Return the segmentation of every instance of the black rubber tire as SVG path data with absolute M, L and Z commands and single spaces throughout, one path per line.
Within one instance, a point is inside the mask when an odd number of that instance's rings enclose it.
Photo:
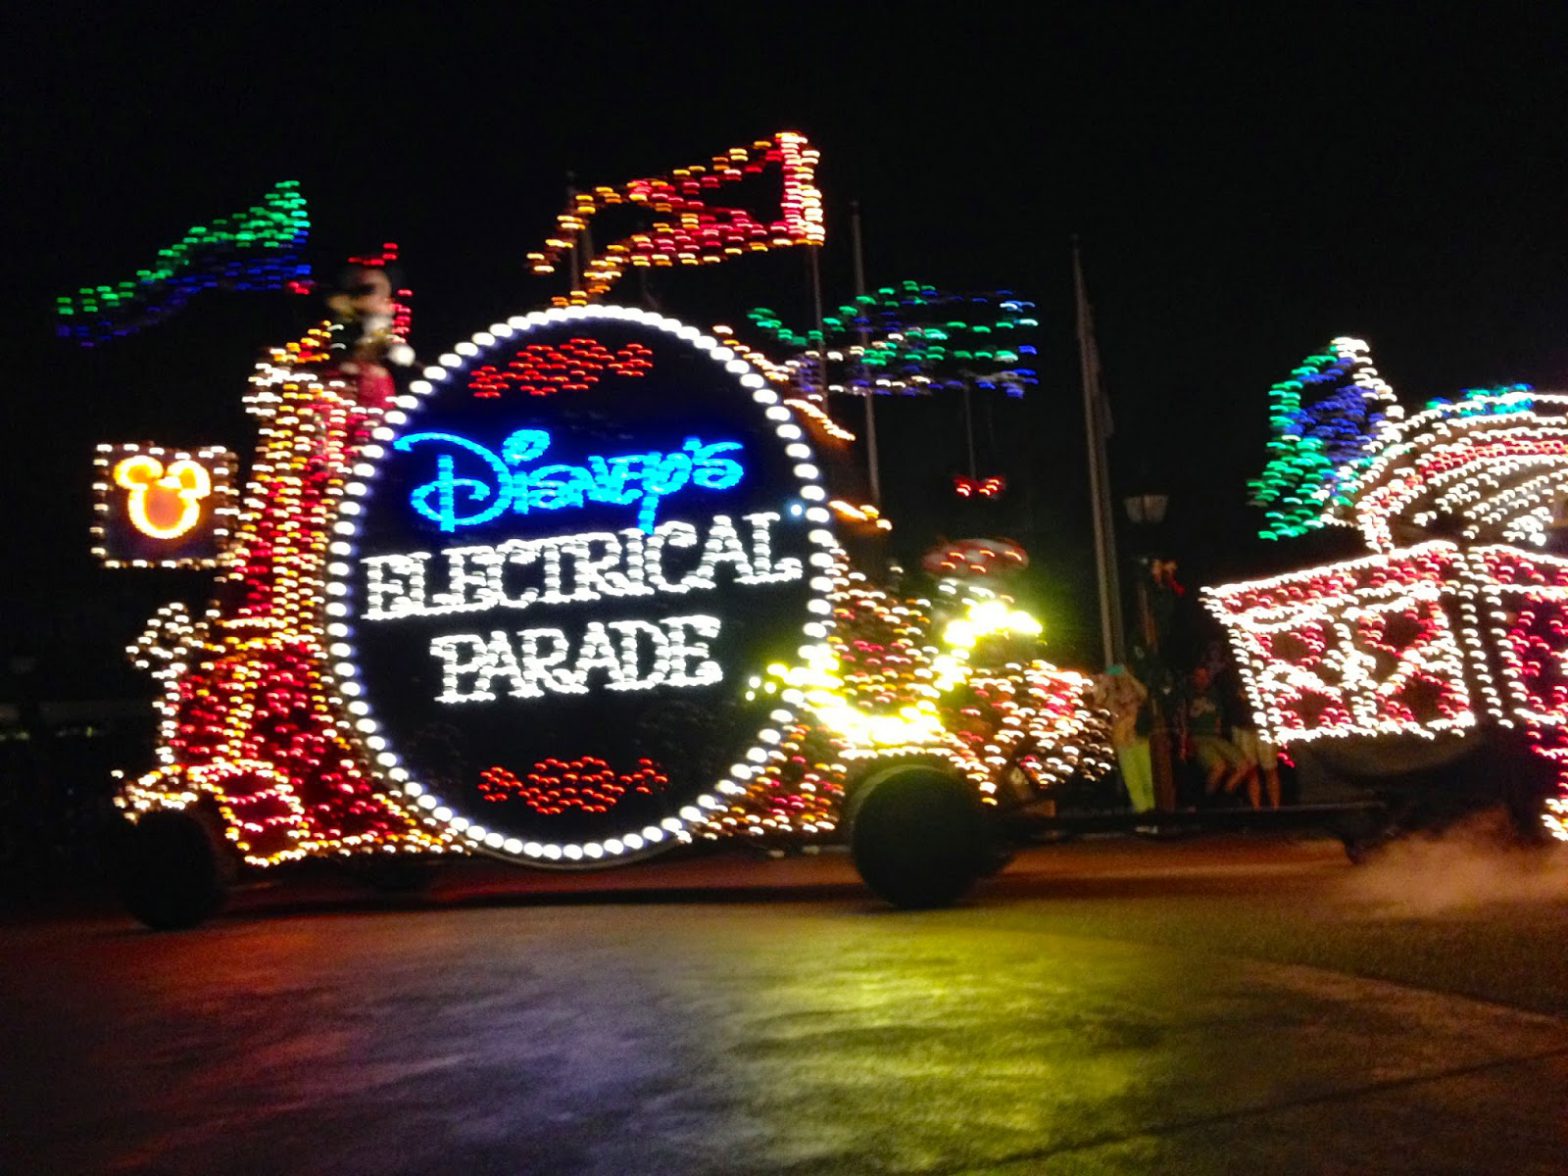
M 1343 815 L 1334 823 L 1333 831 L 1342 843 L 1348 860 L 1354 865 L 1365 865 L 1379 854 L 1395 836 L 1388 814 L 1377 809 Z
M 984 850 L 979 876 L 983 878 L 993 877 L 1003 872 L 1016 859 L 1018 848 L 1017 844 L 998 835 L 992 830 Z
M 193 928 L 220 910 L 226 896 L 226 866 L 210 829 L 200 817 L 183 811 L 167 810 L 146 814 L 134 825 L 128 826 L 121 841 L 118 865 L 118 890 L 127 911 L 154 931 Z
M 904 909 L 927 909 L 950 905 L 965 894 L 993 861 L 994 837 L 984 812 L 969 782 L 927 765 L 908 765 L 889 769 L 867 781 L 856 793 L 850 831 L 851 856 L 863 880 L 874 893 L 892 905 Z
M 1389 843 L 1384 840 L 1376 840 L 1351 837 L 1341 837 L 1342 843 L 1348 861 L 1355 866 L 1363 866 L 1374 860 Z
M 1553 839 L 1543 819 L 1547 799 L 1557 792 L 1558 782 L 1555 767 L 1540 757 L 1521 752 L 1516 752 L 1503 763 L 1502 803 L 1516 842 L 1524 847 L 1541 847 L 1550 845 Z

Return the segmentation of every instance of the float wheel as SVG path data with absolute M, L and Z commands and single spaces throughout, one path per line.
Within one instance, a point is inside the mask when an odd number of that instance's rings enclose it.
M 904 765 L 888 769 L 868 779 L 856 793 L 850 828 L 850 846 L 854 862 L 866 886 L 891 905 L 906 909 L 927 909 L 949 905 L 964 895 L 991 864 L 994 836 L 972 786 L 960 777 L 927 765 Z
M 1349 862 L 1358 866 L 1366 864 L 1388 845 L 1393 833 L 1382 823 L 1364 818 L 1348 818 L 1338 823 L 1335 832 L 1343 847 Z
M 196 926 L 221 909 L 226 895 L 227 864 L 208 824 L 197 815 L 183 810 L 164 810 L 148 813 L 125 831 L 121 844 L 118 867 L 118 888 L 123 904 L 134 917 L 153 930 L 177 930 Z

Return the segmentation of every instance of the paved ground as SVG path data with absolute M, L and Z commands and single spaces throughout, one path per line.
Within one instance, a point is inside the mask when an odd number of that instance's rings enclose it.
M 1031 850 L 959 910 L 899 915 L 870 902 L 841 855 L 771 861 L 713 857 L 587 877 L 518 874 L 475 865 L 448 872 L 428 897 L 392 903 L 309 878 L 245 894 L 227 915 L 197 932 L 158 936 L 92 911 L 0 927 L 1 1171 L 90 1173 L 759 1172 L 1561 1172 L 1568 1169 L 1568 866 L 1558 856 L 1499 854 L 1459 842 L 1417 846 L 1367 870 L 1348 867 L 1334 843 L 1250 835 L 1165 842 L 1106 840 Z

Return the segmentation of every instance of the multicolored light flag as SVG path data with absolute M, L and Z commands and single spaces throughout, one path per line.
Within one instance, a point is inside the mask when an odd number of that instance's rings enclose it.
M 565 255 L 579 253 L 581 271 L 570 294 L 553 299 L 556 305 L 585 305 L 607 293 L 629 267 L 660 267 L 713 264 L 746 253 L 798 245 L 821 245 L 825 238 L 821 195 L 814 182 L 819 153 L 799 132 L 781 131 L 773 136 L 717 154 L 708 163 L 673 169 L 668 175 L 643 178 L 574 194 L 571 207 L 559 216 L 556 235 L 546 241 L 544 250 L 527 254 L 534 273 L 550 274 Z M 639 206 L 654 216 L 652 224 L 594 252 L 589 235 L 591 220 L 606 208 L 617 205 Z M 763 212 L 717 202 L 726 189 L 776 168 L 782 184 L 777 209 Z
M 793 331 L 769 307 L 750 310 L 747 318 L 780 344 L 803 353 L 794 361 L 796 376 L 809 395 L 820 393 L 814 384 L 826 370 L 829 392 L 854 394 L 920 394 L 948 390 L 1000 388 L 1016 397 L 1037 383 L 1034 304 L 1005 291 L 965 294 L 942 291 L 928 283 L 908 280 L 860 296 L 823 318 L 823 330 Z M 825 344 L 827 364 L 818 362 Z
M 177 243 L 159 250 L 155 262 L 130 278 L 109 284 L 84 287 L 56 299 L 59 335 L 87 347 L 135 333 L 176 313 L 195 295 L 206 289 L 255 290 L 287 288 L 301 293 L 309 289 L 310 267 L 301 257 L 310 229 L 305 200 L 296 181 L 280 181 L 250 208 L 189 229 Z
M 1345 505 L 1341 491 L 1345 483 L 1372 459 L 1376 434 L 1386 420 L 1397 421 L 1404 415 L 1389 385 L 1379 377 L 1361 340 L 1340 336 L 1324 351 L 1310 356 L 1270 390 L 1270 459 L 1260 477 L 1249 483 L 1252 504 L 1264 508 L 1268 522 L 1259 535 L 1267 539 L 1294 537 L 1333 521 L 1332 511 Z

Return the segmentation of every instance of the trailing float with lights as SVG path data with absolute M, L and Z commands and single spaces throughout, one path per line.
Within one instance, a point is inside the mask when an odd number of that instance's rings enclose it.
M 1205 603 L 1228 631 L 1259 727 L 1274 743 L 1377 786 L 1438 766 L 1453 780 L 1467 758 L 1484 797 L 1506 801 L 1521 826 L 1568 840 L 1568 556 L 1563 551 L 1563 501 L 1568 492 L 1568 395 L 1536 392 L 1522 385 L 1472 391 L 1453 401 L 1435 401 L 1408 417 L 1371 363 L 1362 341 L 1341 338 L 1273 388 L 1271 461 L 1253 487 L 1254 501 L 1269 514 L 1264 537 L 1287 538 L 1323 526 L 1356 527 L 1373 555 L 1267 579 L 1205 589 Z
M 131 653 L 162 685 L 157 765 L 124 782 L 116 801 L 130 820 L 125 897 L 151 926 L 190 926 L 214 910 L 232 867 L 265 868 L 309 858 L 353 858 L 386 866 L 472 853 L 548 870 L 611 867 L 710 839 L 759 843 L 848 841 L 867 884 L 894 904 L 926 907 L 954 900 L 997 861 L 998 816 L 1110 764 L 1104 719 L 1088 707 L 1089 680 L 1036 658 L 1039 625 L 975 578 L 930 600 L 898 598 L 852 569 L 837 527 L 888 528 L 876 511 L 829 497 L 818 454 L 851 436 L 778 370 L 717 327 L 711 334 L 654 313 L 592 302 L 627 266 L 697 264 L 748 251 L 822 241 L 813 152 L 801 136 L 784 133 L 666 177 L 598 190 L 578 201 L 534 267 L 547 273 L 597 208 L 629 200 L 664 218 L 587 265 L 584 290 L 473 334 L 399 387 L 347 362 L 324 326 L 258 364 L 246 405 L 260 422 L 258 449 L 237 501 L 227 452 L 105 446 L 99 454 L 97 550 L 108 565 L 217 568 L 217 591 L 200 615 L 177 603 L 160 611 Z M 717 188 L 768 166 L 783 174 L 782 212 L 772 221 L 709 204 Z M 392 340 L 407 334 L 406 304 L 396 303 Z

